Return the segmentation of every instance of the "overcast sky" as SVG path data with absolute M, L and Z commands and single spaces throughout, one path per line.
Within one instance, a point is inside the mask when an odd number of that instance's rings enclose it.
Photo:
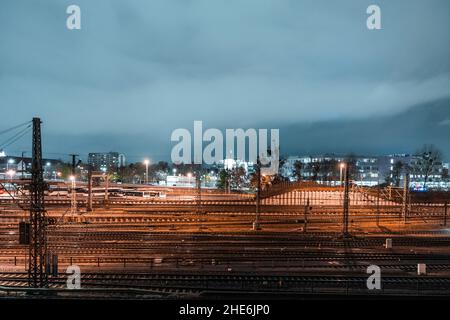
M 0 4 L 0 104 L 2 112 L 0 130 L 38 116 L 44 121 L 44 151 L 50 153 L 81 153 L 114 150 L 127 154 L 134 160 L 146 155 L 159 159 L 168 158 L 171 146 L 170 133 L 180 127 L 192 128 L 193 120 L 203 120 L 205 127 L 233 128 L 242 127 L 281 128 L 280 146 L 289 145 L 288 153 L 302 154 L 304 147 L 293 143 L 299 139 L 294 135 L 283 135 L 283 128 L 309 124 L 349 121 L 355 123 L 377 117 L 395 116 L 416 105 L 424 105 L 450 97 L 450 0 L 343 0 L 339 1 L 299 0 L 70 0 L 36 1 L 4 0 Z M 382 30 L 371 31 L 366 28 L 366 7 L 375 3 L 382 8 Z M 74 3 L 81 7 L 82 30 L 66 29 L 66 7 Z M 319 143 L 322 152 L 338 151 L 334 142 L 321 135 Z M 10 152 L 17 152 L 27 146 L 28 140 L 12 147 Z M 385 152 L 380 141 L 375 141 L 373 153 Z M 444 113 L 444 126 L 450 127 L 450 112 Z M 359 145 L 345 147 L 357 153 Z M 401 138 L 392 148 L 404 146 Z M 370 142 L 363 150 L 370 150 Z

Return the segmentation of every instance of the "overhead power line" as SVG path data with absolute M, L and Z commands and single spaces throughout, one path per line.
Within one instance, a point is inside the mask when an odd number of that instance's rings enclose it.
M 17 125 L 14 126 L 8 129 L 1 131 L 0 130 L 0 135 L 7 133 L 14 130 L 31 123 L 32 122 L 28 121 L 27 122 Z
M 12 136 L 6 140 L 1 144 L 0 145 L 0 149 L 2 149 L 14 143 L 31 131 L 31 123 L 29 126 Z

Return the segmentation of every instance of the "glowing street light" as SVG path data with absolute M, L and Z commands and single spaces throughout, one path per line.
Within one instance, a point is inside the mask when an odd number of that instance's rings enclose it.
M 15 162 L 15 160 L 13 159 L 8 159 L 7 164 L 7 170 L 9 170 L 9 165 L 16 163 Z
M 61 172 L 57 171 L 53 171 L 54 179 L 55 180 L 57 180 L 57 178 L 61 177 L 62 173 L 61 175 Z
M 144 163 L 146 167 L 145 180 L 145 184 L 148 184 L 148 167 L 150 163 L 150 160 L 149 159 L 145 159 L 144 162 Z
M 340 185 L 342 185 L 343 181 L 343 170 L 345 167 L 345 163 L 341 162 L 343 163 L 340 163 Z
M 13 176 L 17 173 L 13 170 L 8 170 L 7 173 L 8 176 L 9 174 L 10 180 L 12 180 Z
M 190 173 L 187 173 L 188 181 L 189 186 L 191 183 L 191 179 L 193 175 L 191 174 L 193 173 L 188 172 Z

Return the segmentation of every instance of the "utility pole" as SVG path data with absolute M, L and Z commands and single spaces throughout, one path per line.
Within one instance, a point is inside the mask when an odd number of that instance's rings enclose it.
M 229 169 L 227 168 L 225 168 L 225 191 L 227 194 L 231 193 L 231 188 L 230 177 L 231 173 Z
M 404 187 L 403 194 L 403 201 L 402 212 L 404 223 L 406 223 L 409 209 L 409 185 L 410 179 L 409 172 L 406 172 L 405 175 Z
M 71 218 L 72 222 L 74 221 L 77 210 L 77 206 L 76 189 L 76 177 L 75 175 L 71 175 L 69 181 L 70 179 L 71 185 Z
M 71 173 L 74 177 L 75 176 L 76 162 L 76 157 L 80 156 L 77 154 L 70 154 L 70 155 L 72 158 L 72 166 Z
M 145 173 L 145 180 L 144 180 L 146 185 L 148 185 L 149 179 L 149 166 L 150 160 L 146 159 L 145 158 L 144 162 L 146 170 Z
M 304 227 L 303 232 L 305 233 L 307 232 L 308 216 L 310 208 L 310 204 L 309 197 L 307 199 L 306 205 L 304 209 Z
M 47 264 L 47 248 L 46 227 L 47 225 L 44 198 L 44 190 L 45 186 L 43 177 L 42 160 L 41 124 L 40 118 L 33 118 L 32 155 L 32 167 L 31 171 L 32 177 L 30 187 L 30 221 L 31 229 L 30 235 L 29 258 L 28 274 L 29 286 L 35 288 L 42 288 L 48 286 L 48 277 L 46 268 Z
M 202 213 L 202 209 L 201 190 L 201 165 L 199 165 L 197 169 L 196 176 L 196 192 L 197 190 L 196 197 L 196 202 L 197 214 L 201 214 Z
M 88 170 L 88 195 L 87 210 L 88 212 L 92 211 L 93 207 L 92 209 L 92 167 L 93 166 L 89 165 Z
M 379 177 L 379 173 L 378 171 L 377 187 L 377 191 L 376 208 L 377 213 L 376 216 L 376 225 L 379 226 L 380 214 L 380 190 L 381 192 L 380 188 Z
M 253 224 L 253 230 L 260 230 L 259 216 L 260 214 L 260 201 L 261 181 L 261 165 L 260 160 L 258 155 L 257 159 L 256 170 L 257 179 L 256 202 L 256 209 L 255 220 Z
M 447 216 L 448 206 L 448 202 L 446 201 L 444 205 L 444 226 L 448 225 L 447 224 Z
M 24 156 L 26 152 L 27 151 L 22 151 L 21 158 L 21 178 L 23 181 L 24 177 L 24 172 L 26 168 L 26 166 L 24 162 Z
M 342 234 L 344 238 L 346 238 L 350 236 L 349 231 L 348 233 L 349 207 L 349 168 L 350 164 L 348 162 L 345 166 L 344 196 L 343 203 L 343 230 Z
M 105 183 L 105 195 L 104 204 L 105 208 L 109 208 L 109 176 L 106 172 L 105 175 L 104 179 Z
M 72 158 L 71 174 L 70 178 L 71 184 L 71 217 L 72 221 L 74 221 L 77 210 L 77 204 L 76 185 L 76 177 L 75 173 L 77 164 L 76 161 L 76 157 L 80 155 L 76 154 L 69 154 Z

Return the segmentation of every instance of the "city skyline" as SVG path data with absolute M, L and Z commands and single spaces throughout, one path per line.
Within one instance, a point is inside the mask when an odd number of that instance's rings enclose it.
M 83 17 L 82 30 L 67 31 L 65 4 L 54 1 L 41 2 L 32 10 L 26 10 L 26 1 L 7 2 L 0 14 L 0 32 L 4 45 L 0 57 L 3 72 L 0 81 L 0 103 L 11 111 L 3 115 L 4 123 L 13 124 L 38 116 L 42 118 L 46 153 L 84 153 L 115 150 L 140 158 L 148 156 L 167 161 L 171 150 L 170 133 L 177 128 L 189 128 L 194 120 L 203 120 L 209 127 L 226 128 L 279 128 L 282 153 L 315 152 L 368 153 L 413 152 L 423 144 L 434 143 L 449 157 L 450 143 L 442 137 L 450 135 L 450 65 L 448 60 L 450 46 L 446 40 L 450 23 L 446 15 L 450 6 L 448 2 L 435 0 L 432 6 L 421 1 L 378 1 L 383 13 L 382 30 L 372 31 L 366 29 L 366 9 L 371 1 L 330 3 L 323 1 L 302 3 L 269 1 L 262 5 L 253 1 L 223 3 L 146 1 L 97 3 L 78 1 Z M 361 132 L 369 124 L 377 134 L 376 139 L 370 138 L 373 132 Z M 21 142 L 12 152 L 21 152 L 27 142 Z M 37 20 L 40 28 L 32 28 Z

